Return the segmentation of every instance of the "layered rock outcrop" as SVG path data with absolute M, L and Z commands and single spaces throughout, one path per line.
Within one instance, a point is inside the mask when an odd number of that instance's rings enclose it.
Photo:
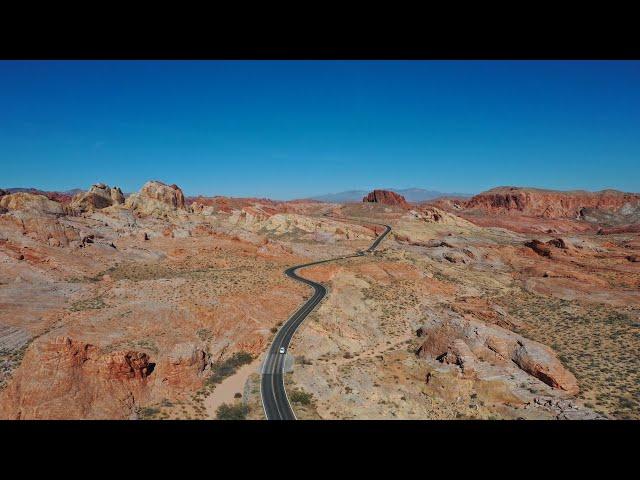
M 363 202 L 368 202 L 381 203 L 379 204 L 398 206 L 402 208 L 409 209 L 410 207 L 405 198 L 401 195 L 391 191 L 383 190 L 374 190 L 363 198 Z
M 186 211 L 185 197 L 181 189 L 176 185 L 167 185 L 158 181 L 148 181 L 142 188 L 139 193 L 130 195 L 125 202 L 125 206 L 134 210 L 143 215 L 153 215 L 171 213 L 178 211 Z
M 0 218 L 0 230 L 6 227 L 7 231 L 11 230 L 20 232 L 27 237 L 47 244 L 55 247 L 68 246 L 71 242 L 80 240 L 80 236 L 78 231 L 72 227 L 61 223 L 59 219 L 53 216 L 43 215 L 36 215 L 26 214 L 22 212 L 17 212 L 10 215 L 5 215 Z
M 80 193 L 75 196 L 71 203 L 71 207 L 83 212 L 106 208 L 113 205 L 124 204 L 125 198 L 120 188 L 116 187 L 111 188 L 107 184 L 99 183 L 91 186 L 89 191 Z
M 622 192 L 614 190 L 605 190 L 597 192 L 577 191 L 560 191 L 514 187 L 499 187 L 487 191 L 473 197 L 463 205 L 465 209 L 479 211 L 492 214 L 518 214 L 550 218 L 579 218 L 583 209 L 595 209 L 615 211 L 625 208 L 632 209 L 631 205 L 640 204 L 640 194 Z
M 578 394 L 579 388 L 575 376 L 564 367 L 550 348 L 542 344 L 525 338 L 502 327 L 467 318 L 453 317 L 448 319 L 431 319 L 418 330 L 418 336 L 425 338 L 419 350 L 420 356 L 433 358 L 459 366 L 463 374 L 474 376 L 482 375 L 483 370 L 491 371 L 488 364 L 502 365 L 506 372 L 513 363 L 525 372 L 553 388 L 563 390 L 572 395 Z

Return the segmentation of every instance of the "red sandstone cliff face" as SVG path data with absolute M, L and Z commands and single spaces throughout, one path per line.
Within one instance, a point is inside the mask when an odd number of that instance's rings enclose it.
M 627 204 L 640 203 L 640 194 L 626 193 L 614 190 L 606 190 L 598 192 L 576 191 L 569 192 L 513 187 L 498 187 L 476 195 L 463 205 L 465 209 L 478 211 L 491 214 L 517 214 L 550 218 L 577 218 L 583 208 L 592 208 L 616 211 Z
M 118 351 L 103 353 L 98 347 L 62 336 L 48 342 L 40 342 L 28 349 L 21 367 L 16 373 L 16 378 L 3 392 L 0 410 L 0 418 L 19 419 L 36 419 L 40 418 L 57 419 L 75 418 L 96 419 L 104 418 L 125 419 L 132 414 L 137 403 L 148 396 L 147 378 L 153 372 L 155 364 L 149 362 L 148 354 L 134 351 Z
M 363 202 L 372 202 L 379 203 L 387 205 L 396 205 L 407 209 L 411 208 L 403 196 L 391 191 L 383 190 L 374 190 L 363 198 Z

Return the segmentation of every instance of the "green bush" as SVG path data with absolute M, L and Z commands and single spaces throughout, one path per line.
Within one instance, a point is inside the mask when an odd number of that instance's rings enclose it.
M 303 405 L 311 405 L 313 395 L 309 393 L 299 390 L 295 390 L 290 394 L 289 398 L 291 402 L 296 403 Z
M 249 412 L 248 406 L 241 403 L 232 405 L 224 403 L 218 407 L 216 411 L 216 415 L 217 419 L 222 420 L 244 420 Z

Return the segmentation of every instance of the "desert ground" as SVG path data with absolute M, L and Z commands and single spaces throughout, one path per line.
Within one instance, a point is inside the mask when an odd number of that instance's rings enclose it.
M 640 419 L 640 195 L 620 192 L 560 192 L 512 187 L 495 188 L 469 199 L 442 199 L 414 205 L 393 192 L 374 191 L 360 202 L 343 204 L 302 200 L 283 202 L 255 198 L 185 197 L 180 187 L 150 180 L 137 192 L 126 196 L 117 188 L 98 183 L 72 197 L 53 192 L 0 192 L 0 419 L 169 419 L 264 418 L 260 398 L 259 365 L 277 329 L 311 294 L 311 289 L 286 277 L 282 271 L 293 265 L 350 254 L 370 246 L 384 222 L 393 228 L 374 254 L 305 268 L 298 273 L 328 286 L 329 293 L 298 331 L 288 352 L 295 358 L 293 371 L 286 375 L 286 390 L 299 419 Z

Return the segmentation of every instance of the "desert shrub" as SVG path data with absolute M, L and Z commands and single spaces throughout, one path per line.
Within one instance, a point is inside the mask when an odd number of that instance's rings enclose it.
M 139 410 L 138 414 L 141 419 L 150 419 L 154 418 L 160 413 L 160 409 L 152 407 L 144 407 Z
M 71 311 L 80 311 L 94 309 L 101 309 L 107 306 L 101 297 L 97 297 L 91 299 L 76 301 L 78 302 L 74 302 L 70 308 Z
M 205 328 L 201 328 L 196 331 L 196 334 L 200 340 L 205 341 L 206 341 L 210 340 L 213 336 L 213 334 L 211 330 Z
M 295 390 L 288 396 L 292 403 L 297 403 L 303 405 L 311 405 L 313 395 L 309 393 L 305 392 L 301 390 Z
M 248 406 L 241 403 L 232 405 L 224 403 L 218 407 L 216 411 L 216 415 L 217 419 L 222 420 L 244 420 L 249 412 Z

